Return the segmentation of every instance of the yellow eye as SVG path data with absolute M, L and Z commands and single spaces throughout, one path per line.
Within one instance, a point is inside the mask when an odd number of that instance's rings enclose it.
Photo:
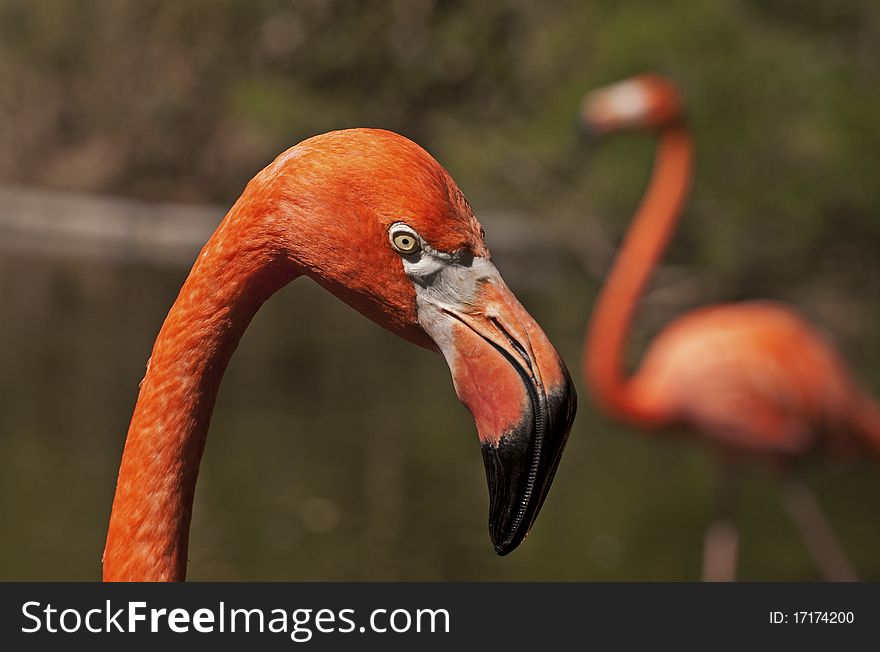
M 415 236 L 409 232 L 401 231 L 392 234 L 392 243 L 396 250 L 401 253 L 410 254 L 417 250 L 418 246 L 418 242 Z

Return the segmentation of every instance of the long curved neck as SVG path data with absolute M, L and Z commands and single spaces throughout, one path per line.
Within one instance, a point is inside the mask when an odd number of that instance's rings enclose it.
M 583 368 L 597 404 L 613 415 L 641 425 L 656 425 L 664 421 L 665 417 L 641 399 L 626 376 L 624 357 L 626 340 L 632 325 L 636 305 L 665 249 L 679 218 L 689 187 L 692 169 L 693 149 L 691 138 L 684 124 L 678 123 L 666 128 L 661 132 L 651 181 L 607 280 L 601 292 L 589 326 L 583 361 Z
M 105 581 L 179 581 L 185 579 L 190 518 L 198 469 L 219 384 L 231 356 L 252 317 L 267 298 L 297 275 L 297 268 L 274 248 L 270 230 L 258 216 L 247 215 L 247 203 L 234 206 L 202 251 L 158 334 L 129 428 L 117 484 L 103 561 Z

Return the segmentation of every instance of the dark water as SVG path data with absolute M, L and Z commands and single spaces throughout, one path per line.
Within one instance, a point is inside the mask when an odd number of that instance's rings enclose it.
M 455 397 L 445 364 L 440 357 L 396 339 L 306 280 L 297 281 L 267 302 L 248 330 L 223 382 L 201 471 L 191 536 L 189 577 L 197 579 L 697 579 L 703 530 L 712 508 L 713 457 L 689 442 L 648 436 L 606 422 L 592 411 L 576 369 L 582 331 L 595 289 L 573 264 L 563 265 L 549 278 L 517 272 L 517 259 L 497 261 L 515 291 L 561 350 L 578 381 L 581 408 L 564 460 L 542 514 L 526 543 L 508 558 L 494 556 L 488 538 L 485 482 L 473 421 Z M 153 339 L 186 271 L 6 256 L 0 265 L 0 579 L 96 579 L 124 435 Z M 861 574 L 879 580 L 880 468 L 874 463 L 809 463 L 802 474 L 818 494 Z M 746 477 L 739 512 L 742 535 L 741 577 L 749 579 L 816 579 L 817 573 L 781 507 L 773 476 L 755 471 Z M 862 359 L 863 378 L 879 360 Z

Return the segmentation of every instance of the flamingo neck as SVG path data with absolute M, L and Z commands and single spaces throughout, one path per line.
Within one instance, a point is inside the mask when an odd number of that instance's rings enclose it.
M 597 404 L 612 415 L 640 425 L 660 425 L 667 420 L 666 415 L 639 396 L 626 374 L 624 361 L 626 338 L 630 331 L 637 303 L 642 294 L 674 231 L 689 188 L 692 170 L 693 148 L 690 136 L 684 124 L 678 123 L 661 132 L 651 180 L 606 282 L 602 289 L 589 326 L 583 361 L 583 368 Z
M 298 274 L 297 268 L 273 247 L 270 229 L 260 219 L 234 207 L 201 252 L 157 337 L 129 428 L 117 484 L 104 556 L 104 579 L 108 581 L 181 581 L 185 578 L 190 520 L 197 475 L 218 387 L 229 360 L 250 320 L 264 301 Z

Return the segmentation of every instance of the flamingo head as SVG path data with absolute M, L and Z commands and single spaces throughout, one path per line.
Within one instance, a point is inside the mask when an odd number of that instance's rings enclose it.
M 668 78 L 655 74 L 643 74 L 592 91 L 584 97 L 581 108 L 581 123 L 588 134 L 599 136 L 619 130 L 660 129 L 683 119 L 681 96 L 675 84 Z
M 576 395 L 566 368 L 545 334 L 514 296 L 492 262 L 481 227 L 460 190 L 439 163 L 414 142 L 388 131 L 358 129 L 333 132 L 306 140 L 282 155 L 252 182 L 255 192 L 271 192 L 270 205 L 283 205 L 286 209 L 266 213 L 300 270 L 372 320 L 405 339 L 443 354 L 450 368 L 456 393 L 475 418 L 489 485 L 489 530 L 497 554 L 504 555 L 516 548 L 528 532 L 546 496 L 564 448 L 576 408 Z

